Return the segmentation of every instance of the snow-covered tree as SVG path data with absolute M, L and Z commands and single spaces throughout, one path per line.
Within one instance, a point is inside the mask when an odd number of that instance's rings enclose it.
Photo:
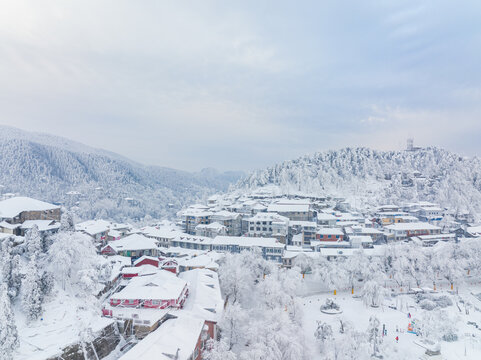
M 98 281 L 99 273 L 99 265 L 101 261 L 97 255 L 95 248 L 89 236 L 78 232 L 59 232 L 53 236 L 54 241 L 49 250 L 48 255 L 48 269 L 53 275 L 56 280 L 60 283 L 62 288 L 66 289 L 68 283 L 69 286 L 76 285 L 87 291 L 95 286 L 91 283 Z
M 28 264 L 25 278 L 22 282 L 22 306 L 25 312 L 27 319 L 30 321 L 36 320 L 40 316 L 42 312 L 42 300 L 41 279 L 39 271 L 37 264 L 36 256 L 37 255 L 33 254 Z
M 65 232 L 71 232 L 75 231 L 75 224 L 74 217 L 73 213 L 69 210 L 64 210 L 61 217 L 61 224 L 60 231 Z
M 325 350 L 326 346 L 326 342 L 331 341 L 333 336 L 333 331 L 331 326 L 326 323 L 321 321 L 317 321 L 317 328 L 314 334 L 315 338 L 319 341 L 321 348 L 321 352 L 322 354 Z
M 12 264 L 11 269 L 11 275 L 10 280 L 11 280 L 9 292 L 10 292 L 12 298 L 16 297 L 20 291 L 22 280 L 22 276 L 20 266 L 20 255 L 16 254 L 18 255 L 13 256 L 11 264 Z
M 0 269 L 0 274 L 1 278 L 6 285 L 9 296 L 12 298 L 17 294 L 18 289 L 17 285 L 13 290 L 13 274 L 12 270 L 13 266 L 13 260 L 11 248 L 11 243 L 9 238 L 3 240 L 1 244 Z
M 247 315 L 246 313 L 237 302 L 233 302 L 227 305 L 222 318 L 219 324 L 221 331 L 222 337 L 225 341 L 228 346 L 228 350 L 232 350 L 235 346 L 241 344 L 243 340 L 245 333 L 245 323 Z
M 212 339 L 210 339 L 207 343 L 206 349 L 203 354 L 202 358 L 205 360 L 237 360 L 237 355 L 229 349 L 228 344 L 223 340 L 217 342 Z
M 373 316 L 371 316 L 369 320 L 369 325 L 367 331 L 369 343 L 371 344 L 372 348 L 372 355 L 375 357 L 379 356 L 379 348 L 382 341 L 381 335 L 380 332 L 380 322 L 377 317 Z
M 39 257 L 41 252 L 42 252 L 42 238 L 39 231 L 38 227 L 35 223 L 31 229 L 26 232 L 25 237 L 25 242 L 26 244 L 28 257 L 36 256 L 37 258 Z
M 440 341 L 442 340 L 450 342 L 458 340 L 458 332 L 459 328 L 457 325 L 458 317 L 450 315 L 451 314 L 444 310 L 434 310 L 432 311 L 423 311 L 420 318 L 416 320 L 416 329 L 420 336 L 431 341 Z
M 10 298 L 8 295 L 7 285 L 4 283 L 0 285 L 0 354 L 2 359 L 8 360 L 13 358 L 13 353 L 19 345 L 18 335 L 14 317 L 11 307 L 11 303 Z
M 362 296 L 363 301 L 366 306 L 371 306 L 376 307 L 381 305 L 383 297 L 385 293 L 383 287 L 379 285 L 376 281 L 371 280 L 366 282 L 363 287 L 361 296 Z

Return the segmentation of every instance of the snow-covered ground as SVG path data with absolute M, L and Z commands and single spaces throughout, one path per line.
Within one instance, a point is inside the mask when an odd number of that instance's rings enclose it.
M 317 327 L 317 321 L 321 321 L 331 325 L 335 337 L 340 325 L 340 320 L 346 321 L 358 331 L 366 331 L 369 324 L 369 318 L 374 315 L 379 319 L 381 326 L 385 325 L 388 334 L 383 337 L 383 341 L 391 343 L 391 348 L 393 352 L 393 358 L 408 359 L 420 359 L 426 350 L 417 344 L 422 340 L 419 336 L 407 332 L 408 325 L 412 319 L 419 319 L 425 311 L 419 308 L 415 301 L 414 295 L 402 295 L 397 298 L 386 298 L 382 307 L 374 308 L 365 306 L 361 298 L 354 298 L 350 292 L 341 292 L 335 296 L 331 293 L 326 293 L 304 297 L 302 301 L 304 316 L 304 329 L 307 343 L 316 343 L 314 335 Z M 453 295 L 446 291 L 438 292 L 442 294 L 446 294 L 453 300 L 453 305 L 445 309 L 456 320 L 454 325 L 459 337 L 458 341 L 452 342 L 440 341 L 442 359 L 481 359 L 481 301 L 470 293 L 481 294 L 481 287 L 472 288 L 464 288 L 459 290 L 459 295 Z M 319 307 L 324 304 L 327 298 L 332 298 L 340 307 L 342 313 L 337 315 L 322 314 Z M 464 306 L 458 302 L 462 300 L 469 302 L 473 305 L 469 315 L 465 315 Z M 312 349 L 312 359 L 322 359 L 317 346 Z M 388 306 L 398 307 L 401 302 L 405 304 L 403 311 L 395 309 Z M 479 329 L 472 325 L 468 325 L 468 321 L 478 323 Z M 461 311 L 457 308 L 456 302 L 460 305 Z M 439 319 L 440 324 L 445 319 Z M 397 343 L 395 337 L 400 337 Z M 408 312 L 412 318 L 408 319 Z
M 94 332 L 98 331 L 109 325 L 113 320 L 101 317 L 100 309 L 93 304 L 85 305 L 85 297 L 81 300 L 72 294 L 59 290 L 56 295 L 50 298 L 52 299 L 44 304 L 44 311 L 41 318 L 31 323 L 27 323 L 25 316 L 20 307 L 15 307 L 15 317 L 17 321 L 18 332 L 20 341 L 20 347 L 15 354 L 14 358 L 20 360 L 41 360 L 60 353 L 64 348 L 79 341 L 80 338 L 88 337 L 89 327 Z

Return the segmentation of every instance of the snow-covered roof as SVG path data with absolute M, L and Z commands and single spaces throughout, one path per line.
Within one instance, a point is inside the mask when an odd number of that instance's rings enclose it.
M 199 268 L 218 269 L 219 265 L 212 259 L 212 257 L 207 254 L 201 254 L 201 255 L 193 257 L 189 259 L 178 259 L 178 264 L 185 267 Z
M 252 237 L 247 237 L 225 236 L 218 236 L 212 239 L 212 245 L 236 245 L 240 247 L 269 247 L 284 248 L 284 244 L 279 243 L 276 238 Z
M 363 234 L 370 234 L 368 235 L 377 234 L 383 234 L 383 232 L 379 230 L 374 228 L 358 227 L 353 226 L 353 228 L 352 228 L 355 232 Z
M 316 222 L 304 221 L 289 221 L 289 226 L 293 226 L 308 227 L 314 227 L 314 229 L 317 225 L 317 223 Z
M 163 249 L 160 249 L 161 252 L 165 254 L 173 254 L 171 255 L 177 257 L 188 256 L 198 256 L 207 252 L 207 250 L 191 249 L 184 248 L 180 247 L 175 247 L 171 246 L 171 247 Z
M 120 251 L 131 251 L 140 250 L 157 249 L 157 242 L 155 239 L 149 238 L 143 235 L 139 234 L 133 234 L 121 239 L 109 242 L 107 246 L 109 246 L 117 252 Z
M 179 242 L 188 243 L 192 243 L 208 245 L 212 242 L 212 239 L 208 237 L 191 235 L 182 233 L 175 238 L 175 241 Z
M 146 300 L 167 300 L 178 299 L 181 295 L 183 290 L 187 283 L 170 272 L 163 270 L 159 270 L 155 274 L 135 277 L 131 279 L 127 286 L 119 292 L 112 295 L 111 298 L 121 300 L 131 300 L 135 299 Z
M 355 236 L 350 236 L 349 238 L 351 242 L 362 243 L 372 243 L 373 241 L 371 237 L 369 236 L 362 235 L 358 236 L 354 235 Z
M 159 262 L 159 259 L 155 257 L 144 255 L 133 262 L 134 267 L 135 266 L 145 260 L 150 260 L 154 261 Z
M 156 227 L 148 226 L 150 227 L 145 227 L 141 229 L 141 232 L 147 236 L 151 237 L 160 238 L 172 239 L 179 235 L 181 232 L 171 227 Z
M 310 207 L 308 204 L 280 204 L 276 203 L 274 204 L 270 204 L 267 209 L 268 212 L 276 212 L 280 213 L 293 212 L 308 212 Z
M 317 213 L 317 220 L 320 221 L 337 220 L 337 217 L 331 214 L 324 213 L 320 212 L 321 213 Z
M 130 266 L 122 268 L 121 273 L 122 274 L 137 274 L 140 276 L 151 275 L 164 270 L 159 270 L 159 268 L 149 264 L 137 267 L 135 266 Z
M 274 221 L 278 222 L 289 223 L 289 218 L 283 216 L 276 213 L 266 212 L 260 212 L 258 213 L 252 217 L 245 220 L 252 222 L 257 221 Z
M 204 320 L 186 313 L 180 314 L 179 312 L 179 317 L 165 321 L 159 328 L 147 336 L 118 360 L 137 360 L 141 359 L 146 360 L 186 360 L 190 359 L 204 327 Z
M 386 226 L 385 228 L 390 230 L 399 231 L 407 231 L 426 230 L 440 230 L 441 228 L 437 226 L 424 222 L 419 222 L 415 223 L 414 222 L 410 223 L 398 223 Z
M 5 221 L 1 221 L 3 222 L 0 222 L 0 228 L 3 228 L 11 230 L 15 229 L 21 226 L 21 224 L 11 224 Z
M 57 209 L 61 208 L 59 206 L 55 205 L 35 199 L 27 197 L 13 197 L 5 200 L 0 201 L 0 218 L 6 218 L 10 219 L 15 217 L 21 213 L 27 211 L 44 211 Z
M 467 232 L 470 234 L 475 235 L 481 234 L 481 224 L 480 226 L 476 226 L 470 227 L 467 228 Z
M 212 270 L 206 269 L 196 269 L 183 272 L 178 276 L 187 282 L 189 287 L 189 296 L 184 305 L 183 311 L 187 311 L 200 317 L 205 320 L 216 322 L 219 320 L 222 314 L 224 301 L 223 301 L 219 284 L 218 274 Z
M 427 211 L 436 211 L 441 212 L 445 210 L 437 206 L 433 206 L 425 207 L 427 206 L 423 206 L 419 208 L 422 210 Z
M 232 212 L 226 210 L 222 210 L 214 213 L 213 213 L 212 217 L 215 218 L 225 220 L 235 219 L 239 217 L 240 215 L 240 214 Z
M 111 229 L 108 233 L 108 236 L 114 237 L 115 238 L 120 237 L 122 236 L 122 232 L 119 232 L 121 231 Z
M 61 228 L 60 227 L 60 223 L 52 220 L 27 220 L 21 225 L 21 229 L 25 230 L 30 229 L 35 225 L 37 226 L 40 232 L 53 230 Z
M 205 210 L 209 208 L 205 207 L 200 208 L 194 207 L 190 207 L 180 212 L 181 216 L 203 217 L 205 217 L 213 215 L 213 212 L 211 211 Z
M 112 227 L 112 223 L 108 221 L 104 220 L 87 220 L 89 221 L 82 222 L 75 225 L 76 232 L 77 231 L 82 231 L 92 236 L 105 232 L 110 231 L 108 230 Z
M 206 225 L 206 229 L 221 231 L 222 229 L 226 229 L 227 228 L 223 225 L 217 222 L 213 222 L 211 223 Z
M 320 228 L 316 233 L 320 235 L 339 235 L 344 235 L 344 234 L 340 229 L 336 228 Z

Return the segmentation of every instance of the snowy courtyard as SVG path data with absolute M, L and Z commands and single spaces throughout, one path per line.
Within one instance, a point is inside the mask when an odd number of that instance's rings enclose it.
M 348 291 L 339 293 L 335 296 L 331 293 L 327 293 L 309 296 L 302 298 L 305 337 L 308 343 L 315 343 L 315 334 L 319 321 L 331 325 L 334 340 L 341 348 L 346 340 L 340 332 L 341 323 L 344 323 L 344 327 L 351 327 L 358 332 L 367 332 L 370 317 L 375 315 L 379 320 L 381 329 L 385 328 L 385 336 L 380 335 L 382 343 L 388 349 L 392 355 L 389 359 L 422 359 L 426 350 L 423 345 L 421 336 L 408 332 L 408 326 L 414 322 L 413 332 L 417 332 L 416 322 L 421 322 L 425 316 L 433 315 L 437 324 L 436 329 L 441 332 L 447 328 L 453 328 L 459 337 L 457 341 L 440 341 L 442 359 L 481 359 L 481 301 L 470 293 L 479 294 L 481 291 L 481 286 L 473 289 L 464 288 L 459 290 L 458 296 L 447 291 L 440 291 L 430 295 L 438 296 L 446 295 L 452 300 L 452 304 L 441 311 L 433 310 L 422 310 L 416 300 L 416 294 L 407 294 L 385 299 L 382 306 L 375 308 L 364 304 L 362 298 L 352 294 Z M 320 308 L 329 298 L 339 305 L 341 314 L 328 314 L 320 312 Z M 312 359 L 325 359 L 320 354 L 318 345 L 312 349 Z M 463 303 L 469 304 L 469 314 L 466 314 L 465 307 Z M 442 335 L 433 333 L 434 338 Z

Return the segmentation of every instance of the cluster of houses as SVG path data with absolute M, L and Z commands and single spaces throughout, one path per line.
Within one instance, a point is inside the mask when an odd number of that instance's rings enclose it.
M 360 212 L 352 209 L 345 199 L 306 194 L 282 195 L 267 187 L 245 194 L 212 195 L 205 204 L 195 204 L 179 212 L 177 222 L 163 221 L 139 228 L 128 224 L 116 223 L 104 220 L 89 220 L 75 225 L 75 230 L 87 234 L 97 246 L 99 254 L 104 256 L 112 264 L 112 275 L 104 290 L 102 315 L 117 320 L 125 335 L 137 339 L 135 344 L 121 359 L 126 360 L 153 356 L 160 359 L 200 359 L 207 340 L 217 336 L 217 322 L 222 314 L 224 305 L 220 289 L 218 276 L 219 262 L 226 253 L 239 253 L 246 250 L 258 249 L 264 258 L 287 268 L 294 266 L 296 257 L 302 254 L 332 258 L 351 255 L 358 249 L 363 249 L 370 257 L 381 253 L 382 243 L 398 241 L 416 241 L 425 246 L 431 246 L 440 241 L 458 241 L 466 237 L 481 237 L 481 227 L 470 223 L 468 218 L 446 219 L 447 210 L 436 204 L 425 202 L 382 206 Z M 60 206 L 29 198 L 11 196 L 0 202 L 0 238 L 14 235 L 20 238 L 35 225 L 41 233 L 52 233 L 60 229 L 61 210 Z

